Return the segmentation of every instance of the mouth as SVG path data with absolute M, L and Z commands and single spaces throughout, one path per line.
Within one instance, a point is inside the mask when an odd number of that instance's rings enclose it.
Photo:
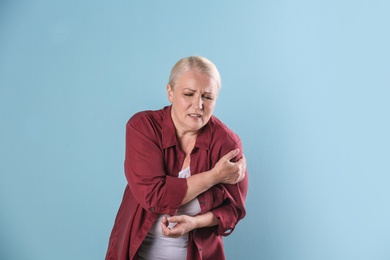
M 202 115 L 194 113 L 188 114 L 190 117 L 195 118 L 201 118 L 202 116 Z

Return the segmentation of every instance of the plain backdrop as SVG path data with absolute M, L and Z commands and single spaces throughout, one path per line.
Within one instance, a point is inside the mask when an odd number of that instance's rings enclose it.
M 126 183 L 123 171 L 125 123 L 135 112 L 148 109 L 158 109 L 168 104 L 165 88 L 171 68 L 178 59 L 191 55 L 202 55 L 212 60 L 220 70 L 223 83 L 215 114 L 242 138 L 248 165 L 250 185 L 247 201 L 247 217 L 239 223 L 234 233 L 224 240 L 227 259 L 306 260 L 390 260 L 390 137 L 390 37 L 390 5 L 388 1 L 310 0 L 212 1 L 167 0 L 163 1 L 56 1 L 50 0 L 20 1 L 1 0 L 0 8 L 0 259 L 57 260 L 91 260 L 104 258 L 110 233 Z

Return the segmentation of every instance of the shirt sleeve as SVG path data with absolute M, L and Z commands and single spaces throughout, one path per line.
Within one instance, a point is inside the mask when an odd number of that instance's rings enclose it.
M 212 188 L 214 193 L 214 200 L 221 201 L 221 196 L 223 201 L 220 206 L 215 205 L 211 211 L 219 221 L 216 231 L 217 235 L 227 236 L 232 233 L 235 227 L 240 220 L 245 217 L 246 213 L 245 204 L 248 188 L 248 175 L 246 170 L 244 179 L 239 183 L 234 185 L 222 184 L 217 185 Z M 222 149 L 221 148 L 222 154 L 219 155 L 219 159 L 221 157 L 231 150 L 238 148 L 242 151 L 241 141 L 240 140 L 235 148 L 226 147 Z M 231 161 L 236 161 L 242 157 L 241 151 L 240 154 Z
M 167 175 L 164 169 L 164 152 L 158 139 L 154 133 L 150 121 L 144 120 L 135 124 L 130 120 L 127 125 L 126 130 L 125 174 L 130 188 L 139 204 L 146 210 L 161 214 L 175 215 L 185 195 L 187 188 L 187 184 L 186 180 Z

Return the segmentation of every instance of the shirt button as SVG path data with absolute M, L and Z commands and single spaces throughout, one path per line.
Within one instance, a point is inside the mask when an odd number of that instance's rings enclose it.
M 206 205 L 206 202 L 205 201 L 201 201 L 201 203 L 202 205 Z
M 153 208 L 152 206 L 150 209 L 151 212 L 154 212 L 155 210 L 154 206 Z
M 202 248 L 199 248 L 200 253 L 202 250 Z

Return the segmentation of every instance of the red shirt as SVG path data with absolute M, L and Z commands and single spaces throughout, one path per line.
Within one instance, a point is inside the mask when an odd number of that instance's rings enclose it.
M 185 156 L 184 152 L 179 148 L 174 125 L 171 116 L 171 106 L 155 111 L 146 111 L 135 114 L 127 123 L 126 136 L 125 172 L 128 183 L 110 237 L 106 259 L 125 260 L 138 260 L 137 252 L 153 223 L 160 214 L 175 215 L 185 195 L 187 188 L 187 179 L 178 178 Z M 218 184 L 197 197 L 201 208 L 201 214 L 210 211 L 218 218 L 219 222 L 218 226 L 201 228 L 189 232 L 189 239 L 187 260 L 209 259 L 216 260 L 225 259 L 223 247 L 222 236 L 227 236 L 232 232 L 239 220 L 246 215 L 244 204 L 247 193 L 248 181 L 246 173 L 244 180 L 235 185 L 226 185 Z M 190 173 L 194 174 L 207 171 L 213 168 L 220 158 L 233 149 L 238 148 L 242 151 L 240 138 L 213 115 L 208 123 L 198 133 L 195 145 L 190 157 Z M 239 154 L 235 159 L 236 160 L 243 155 Z

